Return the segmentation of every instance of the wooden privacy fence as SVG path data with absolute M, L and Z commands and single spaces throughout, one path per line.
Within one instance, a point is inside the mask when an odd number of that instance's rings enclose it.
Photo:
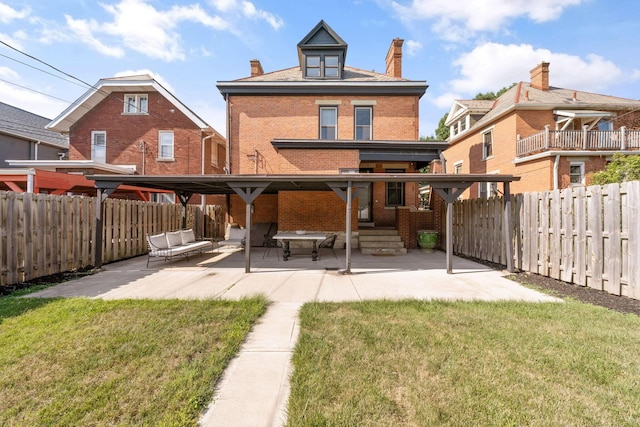
M 0 286 L 9 285 L 63 272 L 76 270 L 95 265 L 95 252 L 93 244 L 96 198 L 77 196 L 56 196 L 28 193 L 0 192 Z M 183 207 L 175 204 L 155 203 L 107 198 L 103 206 L 104 229 L 103 234 L 103 264 L 147 253 L 145 235 L 179 229 L 182 223 Z M 187 228 L 194 228 L 196 235 L 212 239 L 221 238 L 224 234 L 225 209 L 221 206 L 208 205 L 203 208 L 198 205 L 187 205 Z
M 602 186 L 575 187 L 547 192 L 537 192 L 515 195 L 512 203 L 514 223 L 513 237 L 515 252 L 514 264 L 517 268 L 563 281 L 606 291 L 612 294 L 640 299 L 640 181 Z M 455 253 L 505 265 L 506 261 L 503 245 L 502 222 L 502 198 L 461 200 L 454 204 L 453 244 Z

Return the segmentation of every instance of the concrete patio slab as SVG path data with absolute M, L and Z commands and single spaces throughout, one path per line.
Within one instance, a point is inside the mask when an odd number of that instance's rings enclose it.
M 504 277 L 504 273 L 465 259 L 454 257 L 454 274 L 447 274 L 444 252 L 425 253 L 411 249 L 407 255 L 380 257 L 360 254 L 357 250 L 352 253 L 352 274 L 346 275 L 338 271 L 345 267 L 344 251 L 337 250 L 337 258 L 327 254 L 315 262 L 303 254 L 297 254 L 286 261 L 276 258 L 275 253 L 263 259 L 263 248 L 252 248 L 252 273 L 245 273 L 245 259 L 242 253 L 229 249 L 166 263 L 158 262 L 146 267 L 146 256 L 105 265 L 99 273 L 63 283 L 30 295 L 37 297 L 61 297 L 80 296 L 105 299 L 136 298 L 164 299 L 168 298 L 191 299 L 214 298 L 232 300 L 263 294 L 272 304 L 249 335 L 240 352 L 228 367 L 216 387 L 212 402 L 200 421 L 201 426 L 280 426 L 286 422 L 286 404 L 289 392 L 289 376 L 291 372 L 291 356 L 299 333 L 298 312 L 303 303 L 312 301 L 339 302 L 387 299 L 458 300 L 557 302 L 562 301 L 524 287 Z

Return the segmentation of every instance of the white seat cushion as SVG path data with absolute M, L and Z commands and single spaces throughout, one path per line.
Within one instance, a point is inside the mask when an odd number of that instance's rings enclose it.
M 181 233 L 180 231 L 176 231 L 174 232 L 168 232 L 166 233 L 168 244 L 169 242 L 169 247 L 173 247 L 182 245 L 182 238 Z
M 182 245 L 183 244 L 185 244 L 190 243 L 196 241 L 195 233 L 194 233 L 193 229 L 189 229 L 185 230 L 181 230 Z
M 152 246 L 153 245 L 155 248 L 160 249 L 165 249 L 169 247 L 169 244 L 167 240 L 166 236 L 163 232 L 162 234 L 154 235 L 149 236 L 149 240 Z
M 229 236 L 228 240 L 240 240 L 244 238 L 245 238 L 245 229 L 235 228 L 231 228 L 229 231 Z

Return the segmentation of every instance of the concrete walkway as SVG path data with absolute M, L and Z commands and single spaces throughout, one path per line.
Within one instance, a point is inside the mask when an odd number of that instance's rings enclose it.
M 445 253 L 437 252 L 428 254 L 414 249 L 404 256 L 382 257 L 362 255 L 357 250 L 352 253 L 352 275 L 340 275 L 337 270 L 344 267 L 344 251 L 339 251 L 337 260 L 329 251 L 314 263 L 306 253 L 297 254 L 285 262 L 276 258 L 275 253 L 263 260 L 263 249 L 252 247 L 252 273 L 246 274 L 244 256 L 237 252 L 212 253 L 167 263 L 155 262 L 146 269 L 146 256 L 106 265 L 100 273 L 64 283 L 31 295 L 44 297 L 81 296 L 109 299 L 132 298 L 179 298 L 188 299 L 215 298 L 233 300 L 262 293 L 273 303 L 251 332 L 237 357 L 231 362 L 217 386 L 212 402 L 200 421 L 201 426 L 279 426 L 285 423 L 292 355 L 299 331 L 298 310 L 305 302 L 314 301 L 344 302 L 376 299 L 399 300 L 403 299 L 444 300 L 512 300 L 536 302 L 556 302 L 560 300 L 521 286 L 505 278 L 503 273 L 464 259 L 454 257 L 454 275 L 445 274 Z

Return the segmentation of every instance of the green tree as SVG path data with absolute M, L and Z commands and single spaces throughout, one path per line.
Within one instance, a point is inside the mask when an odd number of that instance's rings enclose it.
M 591 179 L 591 184 L 602 185 L 612 183 L 619 183 L 629 181 L 640 180 L 640 155 L 625 155 L 617 152 L 613 157 L 611 162 L 606 166 L 604 170 L 592 174 Z

